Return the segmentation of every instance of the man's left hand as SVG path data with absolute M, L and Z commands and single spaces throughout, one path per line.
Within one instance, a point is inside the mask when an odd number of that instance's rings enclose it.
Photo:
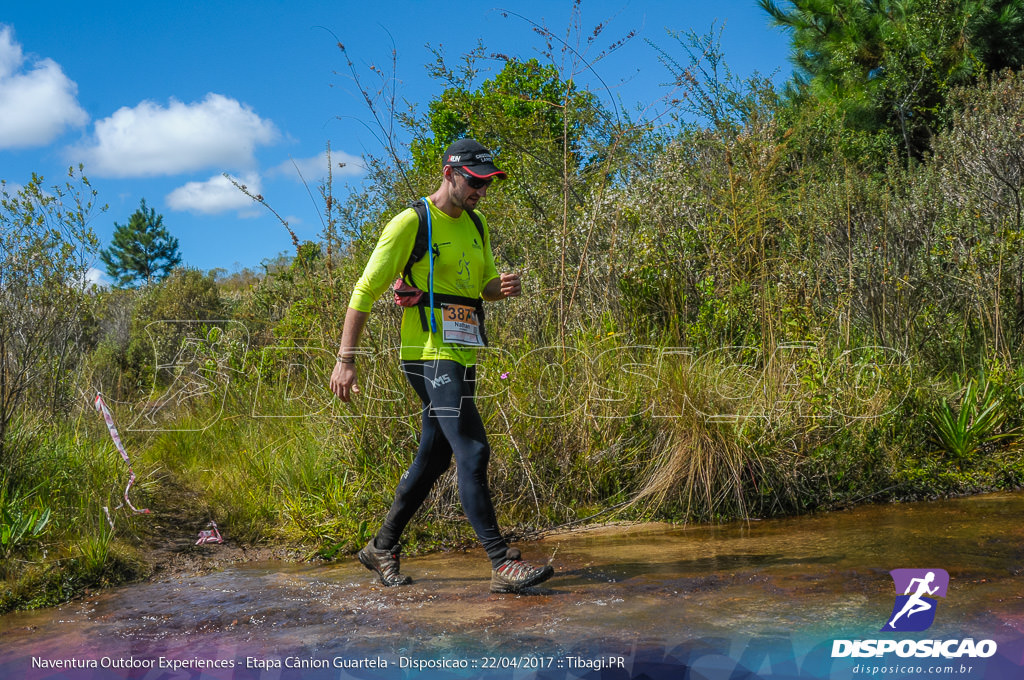
M 515 297 L 522 295 L 522 284 L 520 275 L 517 273 L 504 273 L 500 275 L 500 290 L 502 298 Z

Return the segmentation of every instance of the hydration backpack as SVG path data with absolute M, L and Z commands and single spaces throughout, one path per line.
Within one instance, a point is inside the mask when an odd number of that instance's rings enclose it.
M 430 281 L 426 292 L 414 285 L 411 272 L 413 265 L 423 259 L 430 249 L 431 227 L 426 199 L 420 199 L 410 204 L 418 216 L 418 228 L 412 251 L 400 278 L 396 280 L 393 286 L 395 304 L 404 307 L 419 307 L 422 329 L 437 332 L 432 313 L 428 326 L 426 309 L 438 307 L 442 304 L 459 304 L 473 307 L 476 313 L 484 343 L 486 344 L 486 335 L 483 328 L 484 312 L 481 298 L 473 299 L 459 296 L 435 293 L 431 290 Z M 467 208 L 466 211 L 476 227 L 480 237 L 482 247 L 485 241 L 482 221 L 475 211 Z

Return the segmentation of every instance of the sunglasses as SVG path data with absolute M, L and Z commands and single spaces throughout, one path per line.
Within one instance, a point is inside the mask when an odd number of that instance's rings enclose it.
M 479 189 L 488 187 L 493 183 L 493 178 L 480 178 L 472 175 L 460 168 L 454 168 L 458 173 L 466 179 L 469 186 L 474 189 Z

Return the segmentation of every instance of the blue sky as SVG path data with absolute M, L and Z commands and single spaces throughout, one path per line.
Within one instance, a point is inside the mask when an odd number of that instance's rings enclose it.
M 421 108 L 443 88 L 426 73 L 433 58 L 427 46 L 440 47 L 453 62 L 482 40 L 488 51 L 526 58 L 537 56 L 543 42 L 523 19 L 503 14 L 501 8 L 543 23 L 564 37 L 573 3 L 508 1 L 498 3 L 298 1 L 254 0 L 250 2 L 5 2 L 0 10 L 0 177 L 11 189 L 25 183 L 34 171 L 45 176 L 48 184 L 60 181 L 69 165 L 81 163 L 109 210 L 91 223 L 105 247 L 117 223 L 126 223 L 143 198 L 164 217 L 164 224 L 177 237 L 185 264 L 201 269 L 251 267 L 292 247 L 287 233 L 274 217 L 225 182 L 222 173 L 229 173 L 265 196 L 302 238 L 314 239 L 321 228 L 319 209 L 297 177 L 296 164 L 313 190 L 327 168 L 321 157 L 329 141 L 335 159 L 349 164 L 335 175 L 335 185 L 359 185 L 361 155 L 382 153 L 376 138 L 363 126 L 371 117 L 352 83 L 337 42 L 342 41 L 365 81 L 372 82 L 371 64 L 391 75 L 392 44 L 397 58 L 397 95 Z M 606 27 L 588 56 L 633 30 L 637 35 L 594 67 L 625 107 L 647 106 L 666 94 L 667 73 L 647 39 L 685 59 L 665 30 L 706 32 L 724 24 L 722 43 L 730 69 L 745 77 L 755 71 L 783 80 L 789 72 L 786 36 L 772 26 L 753 0 L 689 1 L 583 0 L 581 22 L 585 37 L 599 23 Z M 577 80 L 596 89 L 601 85 L 586 72 Z

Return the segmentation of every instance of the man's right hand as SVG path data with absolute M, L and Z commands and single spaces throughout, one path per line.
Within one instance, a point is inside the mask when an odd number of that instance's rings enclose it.
M 349 402 L 353 394 L 358 394 L 360 390 L 357 385 L 357 376 L 355 364 L 338 362 L 335 366 L 330 379 L 330 389 L 342 402 Z

